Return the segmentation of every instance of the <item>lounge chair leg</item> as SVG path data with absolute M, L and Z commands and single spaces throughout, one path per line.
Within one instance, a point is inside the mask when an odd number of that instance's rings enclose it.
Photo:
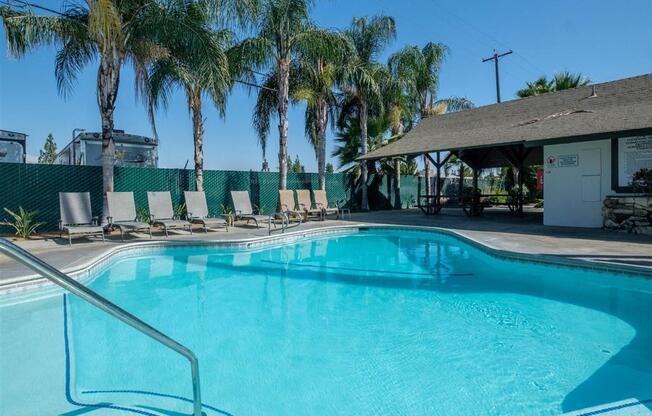
M 105 243 L 105 236 L 103 231 L 101 234 L 102 238 L 102 242 Z
M 124 232 L 122 228 L 120 229 L 121 235 L 121 241 L 124 242 Z
M 68 236 L 69 238 L 69 245 L 71 248 L 72 245 L 71 240 L 71 236 L 70 232 Z
M 149 230 L 149 236 L 151 240 L 152 238 L 152 230 L 150 225 Z
M 206 235 L 207 233 L 207 227 L 204 223 L 204 229 Z
M 165 230 L 166 238 L 169 238 L 168 228 L 165 226 L 164 228 Z

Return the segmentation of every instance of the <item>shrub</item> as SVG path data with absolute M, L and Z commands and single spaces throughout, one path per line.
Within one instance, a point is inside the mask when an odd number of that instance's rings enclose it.
M 0 222 L 0 224 L 14 228 L 15 232 L 15 235 L 25 239 L 29 238 L 36 230 L 40 226 L 45 224 L 45 222 L 34 222 L 39 212 L 35 210 L 31 211 L 25 211 L 21 205 L 17 213 L 7 208 L 4 208 L 5 212 L 9 214 L 11 218 Z
M 642 169 L 633 174 L 632 179 L 632 185 L 633 189 L 637 192 L 646 193 L 652 193 L 652 169 Z

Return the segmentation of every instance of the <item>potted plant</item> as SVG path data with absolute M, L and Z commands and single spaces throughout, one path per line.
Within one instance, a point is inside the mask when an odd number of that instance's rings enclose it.
M 222 215 L 230 227 L 233 226 L 234 222 L 234 217 L 233 212 L 231 207 L 223 204 L 221 205 L 222 211 Z

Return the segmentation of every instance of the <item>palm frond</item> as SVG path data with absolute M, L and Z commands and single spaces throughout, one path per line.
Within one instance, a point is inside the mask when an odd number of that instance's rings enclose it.
M 259 90 L 252 121 L 258 137 L 258 141 L 262 151 L 263 158 L 266 158 L 267 138 L 269 134 L 271 117 L 278 114 L 278 102 L 277 95 L 274 90 L 276 90 L 278 85 L 278 71 L 276 70 L 267 74 L 266 78 L 263 83 L 264 88 Z

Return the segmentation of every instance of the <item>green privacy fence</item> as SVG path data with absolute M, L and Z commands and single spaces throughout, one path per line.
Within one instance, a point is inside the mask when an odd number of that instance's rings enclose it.
M 102 182 L 101 167 L 83 166 L 0 163 L 0 207 L 17 210 L 20 205 L 27 210 L 38 210 L 38 221 L 47 222 L 40 230 L 56 230 L 59 218 L 58 192 L 90 192 L 93 212 L 98 216 L 102 210 Z M 217 171 L 209 170 L 204 172 L 204 187 L 209 207 L 213 214 L 220 214 L 223 206 L 231 207 L 230 190 L 249 190 L 252 203 L 267 213 L 273 212 L 277 206 L 279 172 L 229 171 Z M 194 170 L 153 168 L 115 167 L 115 191 L 130 191 L 134 193 L 136 208 L 148 209 L 146 191 L 170 191 L 174 206 L 183 204 L 183 190 L 195 190 Z M 355 208 L 356 204 L 347 175 L 340 173 L 326 174 L 326 190 L 330 204 L 343 203 Z M 318 175 L 315 173 L 288 173 L 288 189 L 318 189 Z M 418 177 L 402 176 L 401 181 L 401 199 L 404 207 L 413 207 L 416 203 L 418 188 Z M 391 189 L 387 187 L 388 177 L 378 178 L 377 207 L 387 207 L 393 205 L 394 200 Z M 443 187 L 444 194 L 454 194 L 457 190 L 457 184 L 447 179 Z M 486 192 L 487 185 L 482 179 L 479 186 Z M 0 232 L 9 232 L 8 228 L 0 227 Z M 368 182 L 372 184 L 376 178 L 372 175 Z M 0 219 L 5 218 L 4 212 L 0 212 Z
M 90 192 L 93 212 L 97 215 L 101 214 L 102 206 L 102 182 L 101 167 L 90 166 L 49 165 L 0 163 L 0 207 L 17 210 L 20 205 L 27 210 L 38 210 L 38 220 L 47 222 L 40 230 L 56 230 L 59 217 L 58 192 Z M 278 198 L 278 172 L 215 171 L 204 171 L 204 187 L 209 208 L 214 214 L 222 213 L 222 205 L 231 206 L 230 190 L 245 190 L 250 192 L 252 203 L 267 213 L 274 212 Z M 146 191 L 170 191 L 173 203 L 176 207 L 183 203 L 183 190 L 195 190 L 194 170 L 173 169 L 116 167 L 114 177 L 116 191 L 130 191 L 134 193 L 136 208 L 148 208 Z M 326 174 L 326 189 L 330 203 L 334 204 L 341 201 L 348 203 L 350 198 L 346 175 L 342 174 Z M 318 189 L 318 175 L 313 173 L 288 173 L 288 189 Z M 2 211 L 0 218 L 6 217 Z M 3 227 L 0 231 L 7 232 Z

